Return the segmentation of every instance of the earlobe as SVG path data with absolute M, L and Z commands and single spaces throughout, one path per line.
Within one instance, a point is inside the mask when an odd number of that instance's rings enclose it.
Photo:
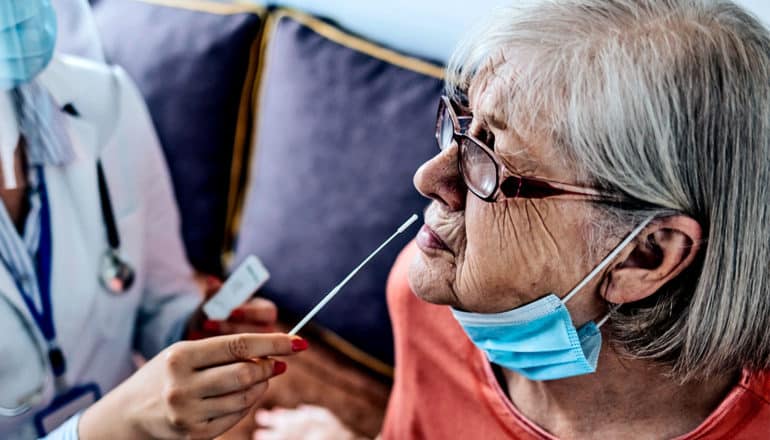
M 624 253 L 625 258 L 609 272 L 602 293 L 605 299 L 611 303 L 620 304 L 638 301 L 650 296 L 676 277 L 692 264 L 700 248 L 702 230 L 698 222 L 687 216 L 678 215 L 656 219 L 648 225 L 632 246 Z

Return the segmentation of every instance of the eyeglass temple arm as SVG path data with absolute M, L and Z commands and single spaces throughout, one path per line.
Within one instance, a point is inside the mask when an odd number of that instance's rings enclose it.
M 505 196 L 509 198 L 514 197 L 518 197 L 523 187 L 528 184 L 533 184 L 542 191 L 539 196 L 528 195 L 527 198 L 556 198 L 582 200 L 591 200 L 608 202 L 613 203 L 621 203 L 628 202 L 628 199 L 620 195 L 609 193 L 591 188 L 544 179 L 514 176 L 513 185 L 511 185 L 509 179 L 504 179 L 500 187 L 500 192 Z
M 473 117 L 471 116 L 459 116 L 458 114 L 457 118 L 460 130 L 460 133 L 465 133 L 470 127 L 471 121 L 472 123 Z

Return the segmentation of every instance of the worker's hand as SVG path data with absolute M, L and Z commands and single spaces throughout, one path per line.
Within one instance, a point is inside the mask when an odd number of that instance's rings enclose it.
M 362 440 L 363 438 L 356 435 L 345 427 L 341 421 L 330 411 L 323 407 L 308 405 L 301 405 L 295 409 L 288 409 L 258 410 L 256 414 L 256 421 L 259 426 L 253 436 L 253 440 Z
M 304 340 L 284 334 L 239 334 L 177 343 L 163 351 L 84 414 L 80 422 L 81 439 L 100 438 L 107 433 L 121 433 L 108 438 L 147 438 L 182 439 L 213 438 L 235 425 L 250 411 L 267 389 L 269 379 L 286 371 L 286 363 L 268 357 L 291 355 L 306 348 L 307 344 Z
M 187 339 L 194 340 L 213 336 L 243 333 L 266 333 L 275 331 L 274 327 L 277 317 L 277 308 L 273 302 L 263 298 L 253 298 L 233 311 L 228 319 L 223 321 L 208 320 L 202 310 L 202 306 L 194 313 L 189 322 L 187 329 Z M 212 277 L 205 277 L 205 295 L 206 300 L 215 294 L 220 290 L 222 283 L 219 279 Z

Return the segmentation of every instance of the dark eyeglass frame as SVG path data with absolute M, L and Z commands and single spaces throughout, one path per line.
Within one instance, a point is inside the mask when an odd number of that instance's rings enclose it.
M 437 117 L 435 137 L 441 151 L 451 145 L 442 145 L 442 133 L 443 119 L 447 114 L 452 121 L 453 131 L 452 141 L 458 146 L 458 171 L 467 187 L 474 195 L 487 202 L 493 203 L 508 198 L 524 198 L 529 199 L 552 198 L 579 200 L 586 200 L 616 204 L 626 202 L 626 197 L 601 191 L 593 188 L 570 184 L 537 177 L 526 177 L 512 171 L 505 166 L 494 151 L 483 142 L 468 132 L 473 116 L 467 112 L 459 117 L 456 111 L 454 102 L 448 97 L 443 95 L 440 100 Z M 481 193 L 474 183 L 470 181 L 463 169 L 463 155 L 467 153 L 466 148 L 479 148 L 494 164 L 496 178 L 494 188 L 490 194 Z

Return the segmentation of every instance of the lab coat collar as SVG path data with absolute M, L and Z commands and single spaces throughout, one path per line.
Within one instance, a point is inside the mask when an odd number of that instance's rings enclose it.
M 93 86 L 88 77 L 73 81 L 73 77 L 69 68 L 63 64 L 59 57 L 55 57 L 44 71 L 40 74 L 36 80 L 50 95 L 56 106 L 62 114 L 66 123 L 69 127 L 71 140 L 76 157 L 81 158 L 97 157 L 100 140 L 96 126 L 89 114 L 84 108 L 88 107 L 85 101 L 90 93 L 94 93 L 94 90 L 88 90 L 89 83 Z

